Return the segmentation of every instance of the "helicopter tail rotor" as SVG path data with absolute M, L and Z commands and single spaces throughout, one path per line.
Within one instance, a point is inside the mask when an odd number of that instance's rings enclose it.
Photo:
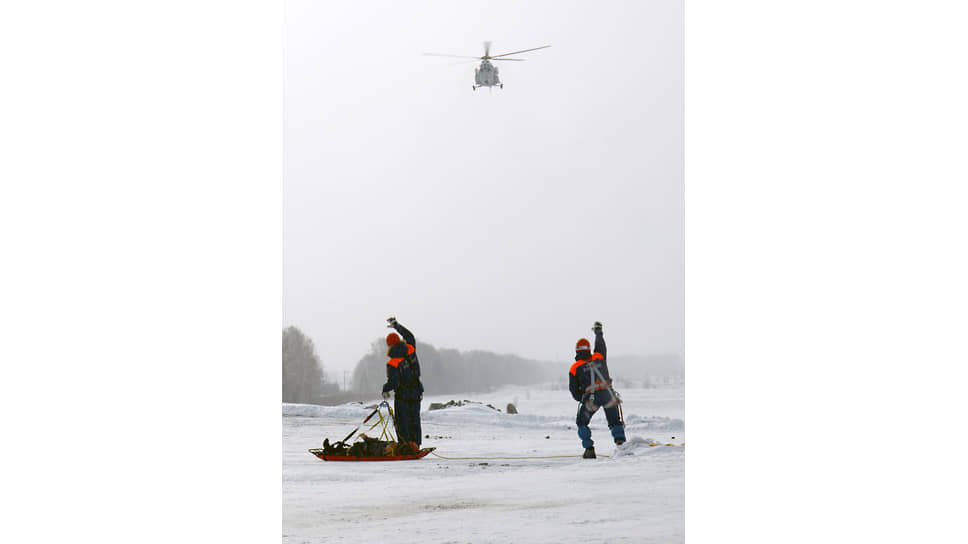
M 484 44 L 485 51 L 484 56 L 483 58 L 486 59 L 490 57 L 489 52 L 491 44 L 491 42 L 489 41 L 485 41 Z

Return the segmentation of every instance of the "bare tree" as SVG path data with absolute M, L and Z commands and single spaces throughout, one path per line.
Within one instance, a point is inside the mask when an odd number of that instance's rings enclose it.
M 290 326 L 282 331 L 282 401 L 292 403 L 313 403 L 318 402 L 324 391 L 324 377 L 322 364 L 316 354 L 312 340 L 294 326 Z

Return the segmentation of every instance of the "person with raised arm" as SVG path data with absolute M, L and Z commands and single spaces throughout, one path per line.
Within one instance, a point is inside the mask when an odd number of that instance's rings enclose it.
M 607 365 L 607 355 L 602 323 L 595 321 L 592 330 L 595 335 L 594 354 L 590 349 L 589 341 L 582 337 L 576 344 L 575 362 L 571 367 L 569 377 L 569 389 L 574 399 L 580 403 L 576 418 L 578 434 L 585 449 L 583 457 L 587 459 L 596 458 L 589 422 L 599 407 L 603 407 L 611 434 L 616 445 L 624 444 L 626 439 L 619 405 L 621 401 L 612 384 Z
M 406 443 L 412 442 L 419 448 L 421 441 L 420 407 L 424 389 L 420 377 L 420 366 L 416 351 L 414 335 L 393 317 L 387 319 L 389 327 L 398 332 L 389 333 L 386 339 L 388 360 L 386 364 L 387 381 L 382 388 L 383 399 L 389 399 L 391 390 L 395 392 L 394 404 L 397 438 L 399 442 Z

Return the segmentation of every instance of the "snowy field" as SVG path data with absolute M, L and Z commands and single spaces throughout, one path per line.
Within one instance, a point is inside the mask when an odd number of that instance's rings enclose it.
M 371 410 L 356 404 L 329 407 L 283 404 L 282 540 L 285 544 L 342 542 L 447 543 L 653 543 L 684 542 L 685 477 L 684 390 L 680 385 L 651 389 L 618 389 L 623 399 L 628 443 L 617 450 L 611 440 L 602 410 L 593 417 L 591 427 L 599 459 L 584 460 L 574 421 L 577 405 L 566 390 L 550 386 L 509 387 L 489 393 L 424 397 L 422 408 L 423 447 L 437 447 L 436 451 L 421 460 L 390 462 L 323 462 L 306 450 L 321 447 L 324 437 L 334 441 L 344 438 Z M 494 405 L 501 413 L 480 404 L 428 411 L 429 403 L 465 399 Z M 516 404 L 518 415 L 504 413 L 508 402 Z M 500 457 L 549 457 L 536 459 L 504 459 Z

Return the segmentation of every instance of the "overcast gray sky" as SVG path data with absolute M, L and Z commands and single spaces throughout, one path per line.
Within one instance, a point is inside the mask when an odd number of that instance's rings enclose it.
M 440 347 L 489 350 L 548 360 L 571 361 L 575 340 L 589 334 L 592 321 L 603 320 L 611 354 L 684 353 L 684 98 L 683 9 L 681 3 L 665 1 L 587 2 L 346 2 L 286 1 L 284 84 L 284 245 L 283 326 L 296 325 L 313 339 L 326 370 L 335 376 L 353 367 L 374 339 L 386 333 L 384 318 L 394 315 L 422 340 Z M 514 56 L 527 61 L 498 63 L 504 88 L 471 90 L 476 62 L 421 55 L 425 52 L 480 56 L 486 40 L 492 41 L 491 55 L 551 44 L 550 48 Z

